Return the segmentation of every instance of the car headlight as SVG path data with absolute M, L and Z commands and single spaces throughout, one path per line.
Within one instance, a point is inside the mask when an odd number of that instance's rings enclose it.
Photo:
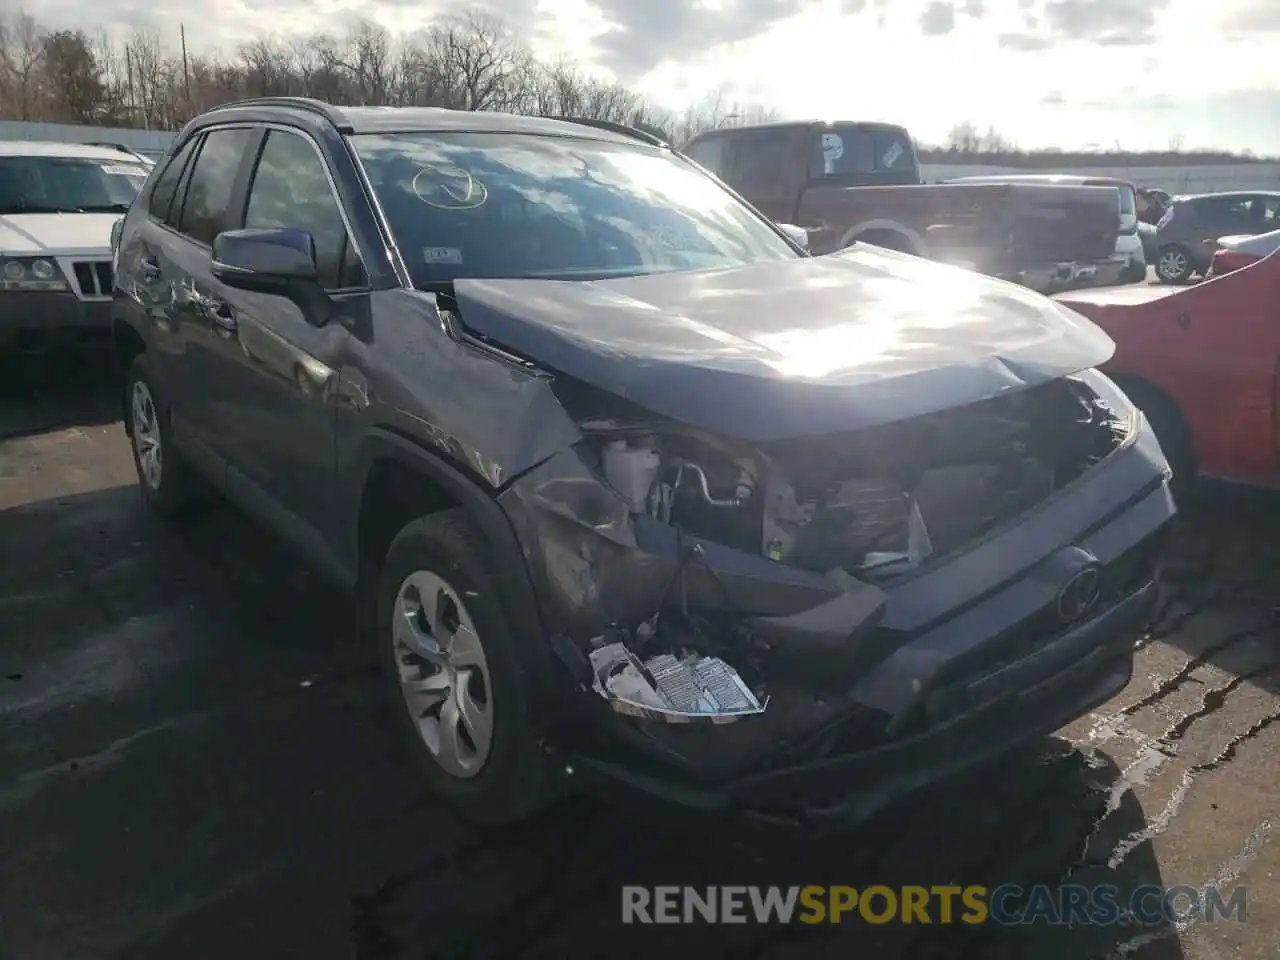
M 0 269 L 0 290 L 18 290 L 63 291 L 69 289 L 68 283 L 55 262 L 44 258 L 0 258 L 3 265 Z

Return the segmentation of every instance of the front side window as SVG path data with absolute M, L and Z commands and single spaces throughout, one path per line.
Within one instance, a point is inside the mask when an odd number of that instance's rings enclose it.
M 228 216 L 236 176 L 251 139 L 252 131 L 246 128 L 215 130 L 206 135 L 204 142 L 195 160 L 195 165 L 186 190 L 179 228 L 183 234 L 207 246 L 211 246 L 218 233 L 235 226 Z
M 363 285 L 362 272 L 351 248 L 344 222 L 320 157 L 302 136 L 273 129 L 268 133 L 249 192 L 244 226 L 248 228 L 282 228 L 304 230 L 313 236 L 320 284 L 328 290 Z
M 462 278 L 541 278 L 586 279 L 738 265 L 760 261 L 791 259 L 799 256 L 776 231 L 699 169 L 669 152 L 645 145 L 551 136 L 451 132 L 352 136 L 352 140 L 416 285 L 431 285 Z
M 113 160 L 40 156 L 0 156 L 0 215 L 35 213 L 99 213 L 126 212 L 146 181 L 148 170 L 140 164 Z

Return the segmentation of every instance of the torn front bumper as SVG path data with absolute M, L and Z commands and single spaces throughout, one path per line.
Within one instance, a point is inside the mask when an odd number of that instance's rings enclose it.
M 1157 583 L 1153 580 L 1088 624 L 1058 638 L 1005 669 L 986 690 L 983 699 L 942 722 L 900 740 L 860 752 L 839 755 L 750 775 L 713 787 L 660 778 L 590 757 L 572 758 L 577 770 L 604 791 L 621 788 L 685 807 L 787 826 L 847 825 L 868 819 L 914 792 L 1051 733 L 1112 698 L 1128 684 L 1132 673 L 1135 635 L 1147 621 L 1156 601 Z M 985 681 L 967 686 L 970 691 Z
M 585 683 L 548 697 L 563 720 L 549 739 L 567 765 L 600 785 L 710 811 L 799 823 L 863 819 L 920 787 L 1058 729 L 1123 689 L 1132 669 L 1133 645 L 1153 607 L 1165 541 L 1176 511 L 1168 486 L 1168 466 L 1150 427 L 1138 413 L 1130 437 L 1108 459 L 1018 519 L 933 566 L 880 586 L 860 583 L 844 589 L 824 577 L 709 543 L 685 585 L 691 605 L 765 625 L 779 662 L 764 673 L 772 698 L 767 711 L 721 727 L 677 727 L 618 715 Z M 500 500 L 520 537 L 550 635 L 591 639 L 609 625 L 649 616 L 670 587 L 676 556 L 694 540 L 654 521 L 634 520 L 571 454 L 552 458 L 511 485 Z M 1090 602 L 1073 613 L 1068 585 L 1091 581 Z M 568 643 L 552 644 L 565 662 Z

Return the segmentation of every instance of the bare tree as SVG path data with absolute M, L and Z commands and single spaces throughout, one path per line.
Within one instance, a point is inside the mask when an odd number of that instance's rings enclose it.
M 138 30 L 119 43 L 102 33 L 90 39 L 75 31 L 47 35 L 36 20 L 22 13 L 0 22 L 0 117 L 175 129 L 195 115 L 219 103 L 250 96 L 309 96 L 340 104 L 437 106 L 468 110 L 501 110 L 543 115 L 584 117 L 656 127 L 681 142 L 704 129 L 771 118 L 771 112 L 752 105 L 732 103 L 726 91 L 717 91 L 693 108 L 677 113 L 654 106 L 628 87 L 593 74 L 568 58 L 540 61 L 497 16 L 469 10 L 442 15 L 424 29 L 396 37 L 374 21 L 358 20 L 341 32 L 303 36 L 262 36 L 240 46 L 231 57 L 181 55 L 165 45 L 153 30 Z
M 6 98 L 12 105 L 19 120 L 29 121 L 41 118 L 40 89 L 40 70 L 45 52 L 44 41 L 45 32 L 35 20 L 20 10 L 9 22 L 5 23 L 0 38 L 0 66 Z

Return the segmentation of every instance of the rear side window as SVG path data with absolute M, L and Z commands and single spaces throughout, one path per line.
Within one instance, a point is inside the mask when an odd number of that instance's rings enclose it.
M 718 176 L 722 176 L 724 172 L 725 141 L 723 137 L 710 137 L 692 145 L 686 152 L 689 157 L 704 168 Z
M 194 137 L 184 145 L 162 170 L 151 192 L 148 205 L 148 211 L 151 217 L 163 222 L 170 220 L 170 211 L 179 183 L 198 142 L 200 137 Z
M 208 134 L 197 157 L 184 200 L 180 226 L 181 232 L 200 243 L 211 246 L 216 235 L 231 226 L 228 213 L 237 174 L 254 132 L 248 129 L 214 130 Z
M 784 132 L 761 131 L 739 135 L 734 138 L 732 170 L 727 182 L 739 192 L 750 192 L 769 191 L 775 188 L 779 180 L 779 174 L 785 163 L 786 157 L 787 139 Z
M 815 179 L 827 177 L 865 177 L 869 175 L 895 176 L 916 174 L 916 160 L 912 144 L 904 132 L 891 129 L 838 125 L 814 131 L 811 147 L 810 176 Z

